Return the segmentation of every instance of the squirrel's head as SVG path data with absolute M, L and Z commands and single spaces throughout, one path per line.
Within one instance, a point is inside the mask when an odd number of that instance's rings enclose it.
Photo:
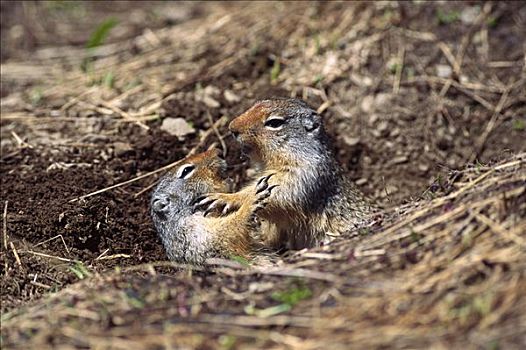
M 151 199 L 151 209 L 154 222 L 157 226 L 158 221 L 170 220 L 181 211 L 191 209 L 194 200 L 198 197 L 209 192 L 228 192 L 228 182 L 226 176 L 226 164 L 225 160 L 221 158 L 220 153 L 216 148 L 202 153 L 188 157 L 181 162 L 179 166 L 165 175 L 160 181 L 153 193 Z
M 161 239 L 170 260 L 187 263 L 202 263 L 211 249 L 211 237 L 201 235 L 200 231 L 192 226 L 192 220 L 188 221 L 184 220 L 195 214 L 193 206 L 196 199 L 205 193 L 218 191 L 223 192 L 228 191 L 228 184 L 226 178 L 226 163 L 217 150 L 210 150 L 203 153 L 187 157 L 172 171 L 163 176 L 153 193 L 151 199 L 151 213 L 153 222 L 157 232 Z
M 249 109 L 230 123 L 229 128 L 232 133 L 243 145 L 245 149 L 256 162 L 268 165 L 273 162 L 288 164 L 308 160 L 308 149 L 314 147 L 318 148 L 326 139 L 321 116 L 301 100 L 289 98 L 274 98 L 266 100 L 258 101 Z M 311 156 L 317 153 L 310 152 Z

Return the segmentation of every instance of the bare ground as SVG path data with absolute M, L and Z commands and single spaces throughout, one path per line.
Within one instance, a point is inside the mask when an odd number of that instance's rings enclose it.
M 7 347 L 64 346 L 114 348 L 149 347 L 274 347 L 281 348 L 416 347 L 521 348 L 526 344 L 525 253 L 525 133 L 526 125 L 524 47 L 526 8 L 522 3 L 330 3 L 174 4 L 129 9 L 87 5 L 81 8 L 51 8 L 34 4 L 1 8 L 24 18 L 22 29 L 2 18 L 1 204 L 4 210 L 2 245 L 2 345 Z M 263 269 L 225 260 L 205 269 L 163 264 L 165 257 L 148 217 L 148 190 L 162 172 L 155 171 L 215 142 L 226 148 L 233 178 L 240 184 L 247 176 L 236 145 L 229 136 L 224 123 L 258 99 L 274 95 L 303 97 L 324 115 L 341 163 L 364 192 L 388 209 L 375 219 L 373 228 L 352 239 L 344 237 L 325 247 L 285 254 L 277 268 Z M 83 47 L 95 20 L 110 14 L 119 21 L 104 45 L 88 50 Z M 197 131 L 180 139 L 161 130 L 163 118 L 184 117 Z M 78 31 L 57 28 L 38 19 L 55 17 Z M 151 173 L 156 173 L 89 197 L 84 195 Z

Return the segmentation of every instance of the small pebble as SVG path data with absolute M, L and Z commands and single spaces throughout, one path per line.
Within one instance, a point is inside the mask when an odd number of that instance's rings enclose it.
M 232 91 L 230 90 L 225 90 L 224 92 L 224 96 L 226 100 L 230 103 L 235 103 L 240 101 L 242 99 Z
M 121 156 L 128 152 L 133 150 L 133 149 L 129 143 L 121 142 L 115 142 L 113 145 L 114 153 L 117 157 Z
M 368 113 L 372 112 L 374 109 L 374 96 L 370 95 L 364 97 L 362 101 L 360 106 L 363 112 Z
M 207 95 L 205 95 L 202 97 L 202 101 L 207 107 L 212 108 L 216 108 L 220 107 L 220 103 L 218 101 L 211 97 Z
M 388 93 L 378 93 L 375 98 L 375 104 L 377 108 L 386 107 L 384 106 L 388 105 L 391 100 L 392 94 Z
M 393 163 L 395 164 L 399 164 L 406 163 L 408 161 L 408 157 L 406 156 L 401 156 L 393 158 Z
M 468 25 L 474 23 L 476 19 L 480 13 L 481 10 L 479 6 L 472 6 L 464 8 L 460 15 L 460 18 L 463 24 L 467 24 Z
M 365 178 L 361 178 L 355 181 L 356 185 L 360 186 L 365 185 L 368 181 L 369 180 Z
M 368 120 L 370 125 L 372 125 L 377 121 L 379 117 L 378 114 L 372 114 L 369 118 Z
M 381 132 L 382 132 L 386 131 L 389 127 L 389 123 L 387 121 L 383 121 L 379 123 L 377 129 Z
M 183 137 L 187 135 L 195 133 L 195 129 L 183 118 L 173 118 L 169 117 L 164 119 L 160 129 L 167 132 L 172 135 L 179 137 Z
M 360 138 L 358 137 L 353 137 L 346 135 L 343 136 L 343 141 L 349 146 L 355 146 L 359 144 L 360 142 Z
M 452 68 L 449 65 L 439 64 L 440 65 L 436 65 L 436 75 L 442 78 L 447 78 L 451 77 L 452 72 Z

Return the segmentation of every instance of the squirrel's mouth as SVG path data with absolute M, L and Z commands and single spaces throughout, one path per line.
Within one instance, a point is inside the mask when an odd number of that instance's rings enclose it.
M 255 149 L 256 148 L 252 145 L 245 142 L 241 144 L 241 154 L 240 158 L 243 160 L 248 160 L 249 156 L 254 153 Z

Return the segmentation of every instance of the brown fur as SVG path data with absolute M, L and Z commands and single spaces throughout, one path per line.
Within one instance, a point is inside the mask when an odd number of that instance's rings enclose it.
M 229 128 L 242 144 L 252 160 L 261 168 L 260 176 L 273 174 L 269 182 L 279 185 L 269 200 L 267 205 L 258 215 L 276 228 L 262 232 L 262 239 L 269 245 L 287 245 L 292 248 L 301 248 L 317 244 L 333 235 L 339 235 L 362 223 L 372 208 L 349 180 L 345 178 L 330 149 L 321 118 L 302 101 L 293 99 L 272 99 L 258 102 L 231 122 Z M 215 202 L 217 206 L 226 206 L 235 210 L 251 199 L 250 189 L 255 185 L 251 183 L 240 191 L 232 194 L 224 193 L 211 194 L 208 199 Z M 286 121 L 284 125 L 273 128 L 265 124 L 267 120 L 278 117 Z

